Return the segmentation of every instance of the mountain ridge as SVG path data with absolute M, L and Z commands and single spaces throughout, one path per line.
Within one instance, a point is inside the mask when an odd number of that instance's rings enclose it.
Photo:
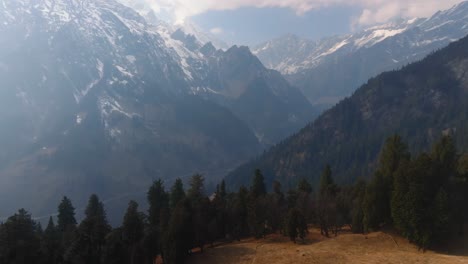
M 447 10 L 438 12 L 429 18 L 418 18 L 407 20 L 397 20 L 387 24 L 376 26 L 348 35 L 331 37 L 316 41 L 288 37 L 271 41 L 253 49 L 262 62 L 269 67 L 281 71 L 292 85 L 299 87 L 309 100 L 314 104 L 323 108 L 328 108 L 349 95 L 369 79 L 382 72 L 400 68 L 409 63 L 417 61 L 434 51 L 444 47 L 450 43 L 463 37 L 468 33 L 468 2 L 465 1 Z
M 59 0 L 51 1 L 46 0 L 34 1 L 25 0 L 17 2 L 0 1 L 0 43 L 5 49 L 0 50 L 0 85 L 6 88 L 0 90 L 0 163 L 0 201 L 15 201 L 0 204 L 1 215 L 20 207 L 31 208 L 34 215 L 42 215 L 59 196 L 67 194 L 80 206 L 86 202 L 82 191 L 94 192 L 106 197 L 145 188 L 156 178 L 171 180 L 195 172 L 209 172 L 206 176 L 208 180 L 214 180 L 267 146 L 288 135 L 312 119 L 312 108 L 300 91 L 287 83 L 280 74 L 266 69 L 247 48 L 234 47 L 226 51 L 214 48 L 208 53 L 202 54 L 203 44 L 195 37 L 182 31 L 176 32 L 162 24 L 156 25 L 149 23 L 135 11 L 113 0 L 84 2 Z M 283 107 L 281 116 L 268 115 L 255 111 L 253 96 L 269 97 L 270 103 L 265 106 L 266 112 L 278 111 L 276 104 Z M 86 5 L 86 9 L 75 9 L 76 3 Z M 120 214 L 125 203 L 114 209 Z M 238 80 L 234 85 L 220 80 Z M 263 86 L 254 85 L 257 80 L 265 81 Z M 14 197 L 24 196 L 23 202 Z
M 386 138 L 395 133 L 400 134 L 409 144 L 411 150 L 418 152 L 423 150 L 443 135 L 452 134 L 461 150 L 468 149 L 468 128 L 466 124 L 468 109 L 468 79 L 466 74 L 468 67 L 468 36 L 434 53 L 422 60 L 404 67 L 400 70 L 385 72 L 371 79 L 351 96 L 324 113 L 316 120 L 291 137 L 272 148 L 264 154 L 235 170 L 226 177 L 227 182 L 233 186 L 248 184 L 252 171 L 257 168 L 263 170 L 269 183 L 277 180 L 289 187 L 294 186 L 302 177 L 317 183 L 323 167 L 327 164 L 331 164 L 336 179 L 341 183 L 351 183 L 359 177 L 367 178 L 374 167 L 379 152 Z

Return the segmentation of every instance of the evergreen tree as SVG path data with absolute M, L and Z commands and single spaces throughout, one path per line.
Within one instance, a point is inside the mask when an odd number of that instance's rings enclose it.
M 128 264 L 128 258 L 129 260 L 128 251 L 128 246 L 124 243 L 122 231 L 122 228 L 118 228 L 113 230 L 106 236 L 106 240 L 105 247 L 103 251 L 103 259 L 104 259 L 103 263 L 108 264 Z M 152 260 L 151 260 L 146 263 L 150 264 L 154 264 Z
M 410 154 L 407 146 L 399 135 L 393 135 L 387 139 L 385 144 L 380 154 L 379 165 L 376 171 L 376 174 L 369 187 L 374 189 L 373 192 L 374 215 L 369 220 L 371 227 L 376 228 L 382 223 L 392 223 L 391 212 L 391 199 L 393 190 L 394 176 L 401 163 L 410 160 Z
M 272 232 L 275 232 L 279 230 L 285 233 L 284 227 L 285 219 L 284 212 L 288 211 L 287 206 L 286 200 L 283 193 L 281 189 L 281 184 L 276 181 L 273 184 L 273 193 L 269 196 L 268 221 L 270 225 Z
M 220 185 L 219 191 L 219 195 L 222 200 L 225 200 L 227 195 L 225 180 L 222 180 L 222 181 Z
M 169 219 L 169 196 L 166 192 L 162 180 L 156 180 L 151 186 L 147 194 L 147 198 L 149 206 L 148 213 L 148 218 L 149 224 L 145 233 L 144 243 L 147 257 L 148 257 L 148 261 L 153 261 L 162 251 L 161 244 L 164 236 L 164 232 L 167 228 Z
M 57 228 L 61 233 L 75 230 L 77 223 L 76 219 L 75 218 L 75 209 L 72 204 L 71 200 L 65 196 L 64 196 L 61 202 L 58 207 L 58 214 L 57 218 L 58 220 L 57 224 Z
M 324 170 L 321 177 L 320 182 L 320 187 L 318 197 L 318 206 L 317 215 L 322 235 L 329 236 L 329 229 L 335 224 L 336 216 L 336 202 L 335 200 L 336 196 L 337 188 L 332 177 L 332 173 L 331 169 L 329 165 L 327 165 Z
M 122 236 L 126 246 L 130 250 L 129 254 L 129 259 L 128 263 L 133 264 L 139 262 L 137 254 L 141 245 L 142 240 L 144 235 L 144 224 L 143 215 L 138 212 L 138 204 L 134 201 L 130 201 L 127 211 L 124 217 L 122 231 Z
M 234 239 L 240 240 L 241 237 L 248 234 L 248 196 L 249 196 L 247 188 L 242 186 L 232 199 L 229 200 L 227 208 L 229 208 L 228 215 L 228 228 L 230 233 Z
M 51 264 L 60 263 L 61 259 L 60 244 L 60 235 L 53 221 L 53 217 L 50 217 L 48 224 L 45 230 L 43 235 L 41 244 L 42 252 L 44 263 Z
M 77 238 L 76 239 L 72 246 L 71 252 L 72 256 L 68 259 L 72 259 L 85 262 L 87 264 L 98 264 L 102 263 L 103 249 L 107 234 L 111 231 L 111 227 L 109 226 L 103 204 L 99 199 L 97 195 L 93 194 L 90 198 L 85 211 L 85 218 L 81 223 L 78 228 Z
M 163 211 L 168 210 L 169 204 L 169 196 L 166 192 L 162 180 L 156 180 L 152 185 L 149 190 L 147 194 L 147 198 L 149 205 L 148 215 L 149 223 L 151 226 L 159 228 L 162 223 L 161 215 Z
M 355 233 L 363 233 L 364 231 L 364 202 L 366 190 L 366 184 L 364 181 L 360 180 L 355 184 L 353 192 L 354 192 L 352 202 L 353 204 L 351 212 L 351 223 L 352 231 Z
M 201 174 L 196 174 L 191 177 L 190 182 L 190 187 L 187 195 L 190 200 L 194 200 L 192 199 L 198 200 L 203 199 L 205 196 L 204 183 L 204 178 Z
M 267 221 L 267 201 L 265 200 L 266 190 L 263 173 L 258 169 L 255 172 L 250 191 L 248 205 L 248 223 L 251 234 L 257 238 L 265 237 L 266 228 L 268 224 Z
M 298 237 L 302 239 L 302 241 L 305 237 L 307 232 L 307 225 L 304 217 L 299 210 L 295 209 L 291 209 L 288 214 L 287 221 L 287 230 L 289 238 L 290 238 L 295 244 Z
M 2 226 L 0 230 L 0 263 L 16 264 L 33 263 L 37 263 L 40 258 L 40 240 L 37 231 L 37 224 L 32 219 L 30 214 L 25 209 L 20 209 L 16 214 L 8 218 L 6 222 Z
M 190 203 L 188 199 L 185 199 L 179 203 L 174 210 L 170 219 L 167 234 L 165 238 L 164 245 L 164 263 L 173 264 L 183 264 L 188 254 L 192 247 L 194 239 L 192 217 Z
M 295 206 L 307 220 L 312 220 L 313 215 L 311 210 L 313 206 L 312 203 L 312 197 L 311 195 L 312 191 L 312 187 L 309 182 L 305 179 L 301 179 L 301 180 L 298 185 L 297 189 L 296 198 L 296 202 Z
M 311 194 L 312 192 L 312 187 L 309 182 L 306 179 L 302 178 L 298 185 L 298 191 L 303 192 L 307 194 Z
M 227 207 L 226 209 L 227 201 L 227 195 L 224 180 L 217 188 L 214 199 L 211 204 L 213 204 L 210 218 L 211 218 L 210 227 L 211 239 L 221 238 L 225 238 L 227 231 L 228 227 L 227 218 Z
M 266 194 L 266 189 L 264 179 L 264 177 L 262 173 L 259 169 L 256 169 L 255 172 L 254 177 L 251 188 L 251 195 L 253 199 L 255 199 Z
M 74 240 L 75 232 L 77 228 L 77 222 L 75 216 L 75 209 L 71 201 L 68 197 L 64 196 L 59 205 L 58 204 L 57 226 L 57 230 L 59 234 L 61 242 L 59 247 L 60 255 L 63 256 L 65 255 L 66 251 L 70 246 L 73 240 Z
M 182 180 L 179 177 L 175 182 L 172 188 L 171 187 L 170 202 L 171 208 L 175 208 L 179 202 L 183 200 L 185 197 L 185 193 Z
M 191 208 L 193 225 L 194 239 L 195 246 L 200 247 L 201 251 L 203 251 L 204 246 L 209 239 L 209 228 L 208 228 L 210 220 L 209 217 L 210 207 L 210 203 L 209 199 L 205 196 L 204 191 L 204 179 L 202 175 L 196 174 L 190 180 L 190 187 L 188 191 L 188 198 L 191 204 Z

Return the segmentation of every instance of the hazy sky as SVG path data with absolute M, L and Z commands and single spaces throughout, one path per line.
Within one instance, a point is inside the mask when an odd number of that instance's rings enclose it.
M 417 17 L 427 17 L 439 10 L 447 9 L 464 0 L 315 0 L 133 0 L 143 2 L 152 7 L 157 12 L 169 14 L 174 23 L 181 23 L 187 20 L 193 21 L 204 29 L 211 32 L 232 43 L 245 44 L 253 44 L 288 33 L 293 33 L 303 36 L 314 38 L 348 32 L 356 28 L 385 22 L 393 18 L 400 17 L 412 18 Z

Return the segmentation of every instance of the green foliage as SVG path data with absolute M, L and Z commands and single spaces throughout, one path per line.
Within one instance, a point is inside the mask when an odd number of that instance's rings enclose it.
M 164 236 L 163 231 L 167 229 L 169 218 L 169 194 L 166 193 L 164 185 L 162 180 L 156 180 L 150 187 L 147 193 L 147 200 L 149 205 L 148 214 L 148 224 L 147 231 L 145 234 L 144 243 L 146 250 L 147 254 L 147 258 L 150 260 L 154 259 L 156 256 L 162 252 L 162 248 L 161 244 Z
M 122 238 L 124 242 L 126 247 L 130 251 L 128 255 L 129 259 L 128 263 L 133 264 L 139 262 L 141 262 L 141 256 L 139 261 L 137 254 L 139 250 L 141 253 L 141 242 L 143 238 L 144 234 L 144 221 L 143 216 L 138 210 L 138 205 L 135 201 L 130 201 L 127 211 L 124 217 L 122 229 Z
M 358 181 L 354 187 L 354 191 L 352 203 L 351 216 L 351 221 L 352 231 L 355 233 L 364 233 L 364 201 L 366 193 L 366 189 L 367 187 L 365 182 L 361 180 L 359 181 Z
M 174 210 L 170 219 L 167 233 L 166 238 L 164 242 L 164 252 L 165 263 L 172 264 L 182 264 L 184 263 L 189 251 L 192 247 L 194 239 L 194 233 L 192 228 L 193 226 L 191 214 L 191 206 L 189 201 L 186 198 L 184 201 L 180 202 Z
M 175 182 L 172 188 L 171 187 L 170 202 L 171 208 L 175 208 L 179 202 L 183 200 L 185 197 L 186 196 L 185 193 L 182 180 L 179 177 Z
M 162 180 L 156 180 L 152 185 L 149 190 L 147 194 L 147 198 L 149 206 L 148 212 L 148 216 L 149 224 L 155 228 L 159 228 L 162 223 L 163 222 L 161 218 L 163 211 L 168 209 L 169 205 L 169 196 L 166 192 Z
M 287 221 L 287 233 L 290 239 L 296 244 L 296 240 L 299 236 L 303 241 L 307 233 L 307 224 L 305 218 L 298 209 L 291 209 L 288 214 Z
M 394 185 L 391 202 L 392 215 L 395 227 L 407 238 L 421 247 L 426 248 L 437 242 L 441 242 L 451 234 L 452 226 L 463 226 L 464 220 L 464 214 L 459 212 L 459 205 L 466 203 L 465 187 L 457 173 L 458 156 L 453 140 L 449 137 L 443 137 L 433 147 L 430 155 L 424 153 L 415 159 L 401 164 L 394 177 Z M 450 194 L 447 190 L 451 190 Z
M 71 200 L 65 196 L 62 200 L 58 207 L 58 213 L 57 220 L 58 218 L 57 228 L 62 232 L 69 231 L 73 231 L 76 227 L 77 223 L 75 217 L 75 209 L 72 204 Z
M 85 211 L 85 218 L 78 227 L 77 236 L 71 247 L 70 251 L 71 255 L 68 259 L 73 260 L 73 262 L 92 264 L 98 264 L 102 263 L 103 248 L 105 244 L 106 235 L 111 231 L 111 228 L 107 221 L 107 219 L 103 204 L 96 195 L 91 195 Z
M 331 169 L 329 165 L 327 165 L 324 170 L 321 177 L 320 182 L 320 187 L 318 195 L 317 204 L 317 216 L 321 231 L 321 235 L 329 236 L 329 231 L 336 223 L 337 218 L 336 205 L 336 200 L 337 188 L 332 177 L 332 173 Z M 336 235 L 336 228 L 335 230 L 334 230 Z
M 307 180 L 303 178 L 304 179 L 301 179 L 298 185 L 298 191 L 303 192 L 307 194 L 311 194 L 312 192 L 312 187 L 308 181 Z
M 16 214 L 7 219 L 7 221 L 0 227 L 0 257 L 1 263 L 15 264 L 36 263 L 40 256 L 40 240 L 37 234 L 38 225 L 31 219 L 31 215 L 24 209 L 20 209 Z
M 128 249 L 123 240 L 122 233 L 122 228 L 117 228 L 110 232 L 106 237 L 106 243 L 105 247 L 103 251 L 103 259 L 104 259 L 103 263 L 110 264 L 128 264 Z
M 109 226 L 103 204 L 96 195 L 92 195 L 85 210 L 85 218 L 76 229 L 75 212 L 70 200 L 64 197 L 58 208 L 58 223 L 56 227 L 51 217 L 45 230 L 35 223 L 25 210 L 21 210 L 0 226 L 0 263 L 38 263 L 97 264 L 152 263 L 160 254 L 168 264 L 184 263 L 193 248 L 200 248 L 203 253 L 204 247 L 217 241 L 225 242 L 250 236 L 261 238 L 270 233 L 280 232 L 295 242 L 307 236 L 308 224 L 315 224 L 320 227 L 322 235 L 329 236 L 331 232 L 336 235 L 343 226 L 350 225 L 352 232 L 361 233 L 380 228 L 384 224 L 392 224 L 401 234 L 420 247 L 424 249 L 445 241 L 455 233 L 462 234 L 467 220 L 466 213 L 468 201 L 467 155 L 458 155 L 452 137 L 443 137 L 434 145 L 429 153 L 423 153 L 412 159 L 400 136 L 394 135 L 387 140 L 381 151 L 381 157 L 370 182 L 358 181 L 352 186 L 339 186 L 335 183 L 330 165 L 325 167 L 321 176 L 318 190 L 313 194 L 311 185 L 305 180 L 301 180 L 296 187 L 284 194 L 280 182 L 273 181 L 273 192 L 267 194 L 263 176 L 260 170 L 256 171 L 250 189 L 242 187 L 236 193 L 227 193 L 224 180 L 217 186 L 215 194 L 208 198 L 205 192 L 204 177 L 198 174 L 192 176 L 186 197 L 181 179 L 177 180 L 171 189 L 171 194 L 167 193 L 161 180 L 155 181 L 149 189 L 147 196 L 149 204 L 148 217 L 138 211 L 138 203 L 130 201 L 121 227 L 113 229 Z
M 201 174 L 196 174 L 190 178 L 190 187 L 187 194 L 188 198 L 192 200 L 193 199 L 198 200 L 203 199 L 205 194 L 204 185 L 204 178 Z
M 51 216 L 48 223 L 48 224 L 42 236 L 41 247 L 44 263 L 51 264 L 59 263 L 61 259 L 61 245 L 59 229 L 55 225 Z
M 251 188 L 251 196 L 255 199 L 266 194 L 266 188 L 264 180 L 264 177 L 262 173 L 259 169 L 256 169 L 255 171 L 253 180 Z
M 372 175 L 379 166 L 379 159 L 388 160 L 382 168 L 383 177 L 387 179 L 387 171 L 394 171 L 398 163 L 396 159 L 392 159 L 392 153 L 398 153 L 405 149 L 397 148 L 382 156 L 382 147 L 389 136 L 394 133 L 401 135 L 408 143 L 408 149 L 415 154 L 428 150 L 435 140 L 444 134 L 451 133 L 460 151 L 468 151 L 467 127 L 468 99 L 466 85 L 453 70 L 465 68 L 464 62 L 468 57 L 468 38 L 464 38 L 439 51 L 419 62 L 407 66 L 399 70 L 383 73 L 367 82 L 350 97 L 342 101 L 291 137 L 278 144 L 259 157 L 233 171 L 226 179 L 228 184 L 237 185 L 246 184 L 250 181 L 249 172 L 256 168 L 262 169 L 267 179 L 277 180 L 286 186 L 303 178 L 309 179 L 314 187 L 319 181 L 323 164 L 331 164 L 335 173 L 335 180 L 341 184 L 351 184 L 359 177 Z

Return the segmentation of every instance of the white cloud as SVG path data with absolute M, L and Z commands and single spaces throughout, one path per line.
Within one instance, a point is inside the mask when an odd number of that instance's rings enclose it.
M 464 1 L 462 0 L 394 0 L 390 1 L 386 0 L 195 0 L 135 0 L 138 1 L 146 1 L 148 5 L 155 7 L 156 11 L 164 10 L 172 14 L 173 18 L 176 23 L 183 23 L 186 18 L 209 11 L 216 10 L 232 10 L 244 7 L 255 7 L 259 8 L 266 7 L 278 7 L 289 8 L 293 10 L 299 15 L 303 14 L 313 9 L 316 9 L 333 6 L 357 6 L 363 9 L 361 16 L 357 20 L 358 23 L 364 25 L 387 21 L 387 20 L 396 16 L 407 17 L 425 17 L 429 16 L 437 11 L 449 8 L 455 4 Z
M 224 33 L 224 30 L 223 29 L 219 27 L 215 27 L 215 28 L 210 29 L 210 33 L 217 35 Z

